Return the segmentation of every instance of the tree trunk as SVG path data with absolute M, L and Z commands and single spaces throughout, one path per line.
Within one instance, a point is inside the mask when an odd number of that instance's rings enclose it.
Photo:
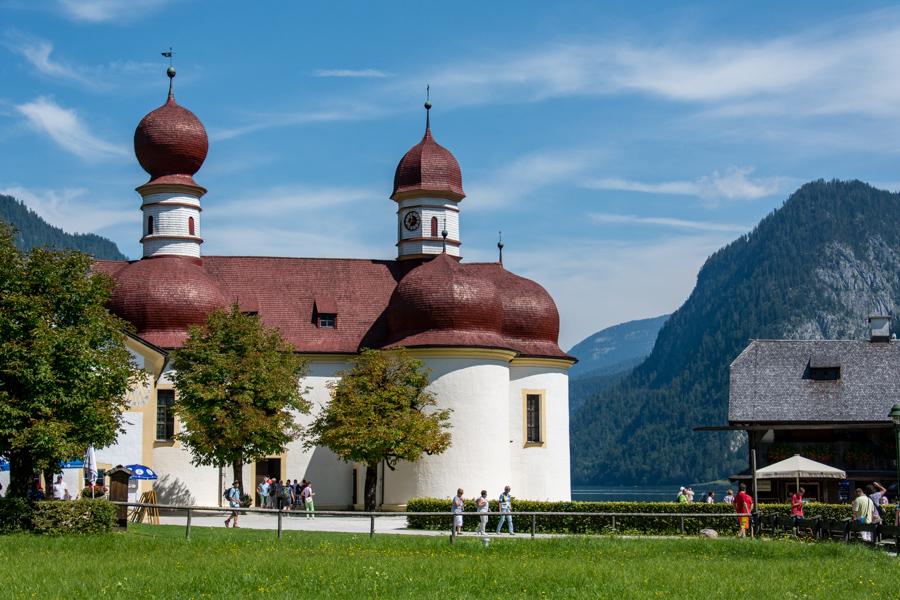
M 242 497 L 244 493 L 243 488 L 242 472 L 243 470 L 243 460 L 239 458 L 233 461 L 232 465 L 234 477 L 234 481 L 237 481 L 239 485 L 239 490 Z
M 365 490 L 365 511 L 371 512 L 376 510 L 377 469 L 378 463 L 373 464 L 375 465 L 366 465 Z
M 26 498 L 33 488 L 34 472 L 32 457 L 29 451 L 11 452 L 9 459 L 10 465 L 10 482 L 7 497 L 13 498 L 17 497 L 22 498 Z
M 55 473 L 48 469 L 43 471 L 45 497 L 48 499 L 53 499 L 53 487 L 52 487 L 55 482 Z

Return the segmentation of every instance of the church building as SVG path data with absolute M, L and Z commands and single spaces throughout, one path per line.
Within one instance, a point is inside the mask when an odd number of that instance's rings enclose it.
M 296 350 L 310 360 L 310 375 L 302 382 L 314 412 L 330 398 L 326 385 L 364 348 L 387 349 L 403 345 L 433 371 L 431 387 L 440 407 L 451 408 L 452 446 L 442 454 L 379 470 L 377 501 L 383 510 L 401 510 L 412 497 L 450 498 L 460 486 L 473 495 L 486 488 L 493 497 L 509 484 L 515 497 L 537 500 L 570 500 L 568 369 L 576 360 L 558 347 L 559 315 L 553 299 L 539 284 L 507 271 L 501 263 L 463 263 L 460 211 L 465 207 L 461 172 L 454 155 L 434 141 L 427 117 L 424 137 L 398 161 L 390 203 L 384 201 L 385 228 L 396 218 L 397 260 L 203 256 L 201 198 L 208 192 L 194 180 L 207 155 L 208 139 L 203 125 L 193 113 L 177 104 L 170 86 L 167 102 L 141 119 L 134 136 L 135 155 L 150 179 L 136 188 L 141 197 L 143 258 L 135 261 L 97 261 L 96 268 L 118 281 L 109 308 L 136 328 L 126 342 L 146 372 L 145 380 L 131 391 L 124 432 L 114 446 L 96 451 L 101 468 L 138 463 L 154 469 L 159 480 L 138 482 L 134 494 L 155 488 L 160 502 L 217 505 L 231 479 L 231 469 L 192 466 L 190 452 L 173 439 L 181 424 L 170 412 L 175 396 L 167 352 L 185 342 L 190 325 L 202 325 L 208 312 L 237 302 L 243 311 L 258 315 L 265 328 L 277 327 Z M 345 508 L 362 505 L 365 466 L 345 463 L 324 447 L 305 451 L 298 440 L 279 454 L 245 466 L 244 483 L 249 493 L 263 475 L 314 481 L 317 508 Z

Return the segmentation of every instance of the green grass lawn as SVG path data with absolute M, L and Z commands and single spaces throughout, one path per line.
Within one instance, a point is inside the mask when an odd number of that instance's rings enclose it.
M 641 539 L 611 537 L 532 539 L 496 537 L 486 549 L 475 535 L 462 536 L 453 547 L 447 537 L 380 535 L 373 540 L 364 535 L 288 531 L 280 541 L 273 531 L 193 528 L 191 540 L 184 540 L 184 527 L 132 525 L 132 533 L 85 537 L 52 538 L 26 535 L 0 536 L 0 598 L 265 598 L 275 600 L 315 600 L 319 598 L 631 598 L 660 597 L 723 598 L 900 598 L 900 559 L 860 545 L 763 540 Z

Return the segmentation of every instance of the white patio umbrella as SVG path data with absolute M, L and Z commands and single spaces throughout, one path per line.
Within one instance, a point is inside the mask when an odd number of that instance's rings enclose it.
M 786 479 L 795 478 L 798 490 L 800 477 L 810 479 L 846 479 L 846 473 L 839 469 L 808 459 L 797 454 L 792 457 L 757 470 L 756 479 Z
M 92 499 L 94 496 L 93 488 L 97 479 L 98 474 L 94 450 L 92 446 L 89 445 L 84 462 L 84 468 L 88 476 L 91 483 L 92 493 Z

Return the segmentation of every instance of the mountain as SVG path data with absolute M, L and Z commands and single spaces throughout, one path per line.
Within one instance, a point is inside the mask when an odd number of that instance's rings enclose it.
M 110 240 L 94 234 L 69 234 L 60 229 L 49 224 L 22 202 L 11 196 L 0 194 L 0 221 L 13 224 L 19 231 L 15 236 L 15 246 L 24 251 L 29 250 L 33 247 L 46 245 L 83 251 L 93 255 L 96 259 L 117 260 L 129 260 L 126 256 L 119 251 L 115 243 Z
M 651 352 L 659 330 L 669 315 L 659 317 L 632 321 L 607 328 L 595 333 L 573 347 L 568 353 L 580 359 L 569 371 L 569 410 L 571 414 L 584 403 L 586 399 L 619 382 L 636 366 L 642 362 Z
M 665 315 L 658 317 L 632 321 L 606 328 L 588 337 L 574 346 L 568 353 L 580 361 L 569 369 L 569 377 L 578 379 L 621 371 L 616 365 L 628 361 L 649 356 L 660 329 L 670 315 Z
M 867 339 L 867 317 L 871 314 L 889 314 L 900 298 L 900 196 L 857 181 L 818 181 L 804 185 L 758 224 L 755 229 L 710 256 L 698 274 L 696 286 L 687 301 L 663 325 L 650 356 L 620 382 L 588 398 L 571 418 L 572 478 L 575 485 L 658 484 L 715 480 L 747 467 L 746 438 L 742 432 L 691 432 L 693 427 L 727 424 L 729 365 L 752 339 Z M 892 327 L 895 332 L 900 324 L 896 319 Z

